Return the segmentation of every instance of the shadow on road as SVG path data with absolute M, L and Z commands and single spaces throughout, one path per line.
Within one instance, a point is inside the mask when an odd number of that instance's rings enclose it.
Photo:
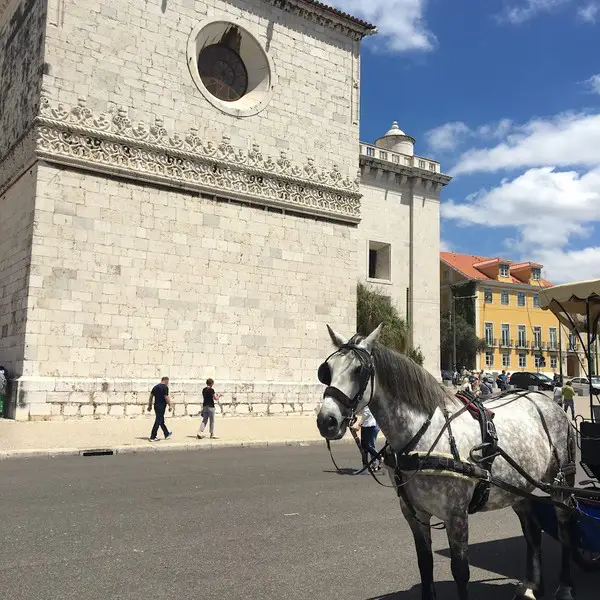
M 524 576 L 526 551 L 523 536 L 509 538 L 469 545 L 470 566 L 502 576 L 501 578 L 484 581 L 473 581 L 470 585 L 471 597 L 475 600 L 508 600 L 513 597 L 516 582 Z M 558 584 L 558 574 L 560 567 L 560 548 L 558 544 L 545 536 L 543 545 L 544 569 L 544 579 L 547 597 L 551 598 Z M 594 573 L 586 573 L 573 564 L 572 570 L 577 600 L 590 600 L 597 597 L 598 575 Z M 367 600 L 421 600 L 421 585 L 415 585 L 409 590 L 395 592 L 370 598 Z M 456 587 L 452 580 L 435 582 L 439 600 L 456 600 Z M 449 558 L 449 549 L 442 549 L 434 553 Z M 497 584 L 489 583 L 496 580 Z M 418 572 L 414 575 L 418 579 Z
M 481 599 L 490 600 L 509 600 L 514 592 L 515 587 L 513 583 L 508 583 L 497 585 L 479 582 L 472 582 L 469 589 L 472 599 L 477 600 Z M 396 592 L 370 598 L 367 600 L 421 600 L 421 586 L 417 585 L 409 590 L 400 592 Z M 436 591 L 438 600 L 455 600 L 456 596 L 456 587 L 453 581 L 446 581 L 442 582 L 436 582 Z

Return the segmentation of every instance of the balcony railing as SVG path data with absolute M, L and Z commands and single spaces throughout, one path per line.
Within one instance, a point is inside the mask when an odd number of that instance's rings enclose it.
M 549 341 L 547 345 L 547 349 L 550 351 L 558 351 L 558 346 L 557 342 L 553 341 Z
M 526 349 L 528 348 L 528 344 L 526 339 L 518 339 L 516 343 L 516 348 L 521 349 Z
M 440 164 L 436 161 L 431 160 L 420 156 L 413 156 L 390 151 L 370 144 L 360 143 L 360 154 L 367 157 L 374 158 L 398 165 L 418 168 L 424 170 L 434 173 L 440 173 Z
M 513 341 L 512 339 L 502 338 L 500 341 L 500 347 L 503 348 L 512 348 L 513 346 Z
M 486 336 L 485 340 L 488 347 L 496 347 L 497 345 L 497 339 L 495 338 L 491 338 Z
M 531 349 L 534 350 L 541 350 L 545 349 L 545 344 L 540 340 L 533 340 L 535 341 L 531 342 Z

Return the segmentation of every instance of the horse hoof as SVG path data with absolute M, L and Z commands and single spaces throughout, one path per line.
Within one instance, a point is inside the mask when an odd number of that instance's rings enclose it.
M 536 594 L 532 588 L 524 584 L 520 584 L 517 588 L 513 600 L 540 600 Z
M 554 596 L 555 600 L 575 600 L 572 590 L 571 586 L 559 586 Z

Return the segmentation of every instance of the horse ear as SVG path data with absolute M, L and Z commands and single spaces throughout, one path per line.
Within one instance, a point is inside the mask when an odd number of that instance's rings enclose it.
M 370 351 L 378 339 L 382 329 L 384 323 L 380 323 L 378 327 L 364 340 L 363 345 Z
M 338 348 L 344 345 L 349 341 L 336 332 L 328 325 L 327 324 L 327 328 L 331 339 L 334 345 Z

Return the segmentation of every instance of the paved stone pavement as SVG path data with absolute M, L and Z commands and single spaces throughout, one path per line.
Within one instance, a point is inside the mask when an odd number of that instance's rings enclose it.
M 418 574 L 412 541 L 393 492 L 377 486 L 369 476 L 347 476 L 334 473 L 324 447 L 296 447 L 270 448 L 230 448 L 215 452 L 181 452 L 93 457 L 32 458 L 0 462 L 1 502 L 0 598 L 15 600 L 136 600 L 180 598 L 210 600 L 419 600 Z M 471 517 L 472 600 L 511 600 L 514 583 L 523 573 L 525 550 L 515 515 L 509 510 Z M 444 532 L 433 531 L 439 600 L 455 599 Z M 559 562 L 556 542 L 545 540 L 545 576 L 549 591 L 554 591 Z M 575 570 L 580 600 L 597 598 L 598 577 Z M 343 467 L 356 467 L 359 459 L 352 445 L 336 444 L 336 457 Z
M 189 450 L 219 448 L 228 446 L 312 443 L 324 443 L 316 427 L 316 418 L 311 416 L 215 418 L 215 434 L 220 438 L 216 440 L 206 439 L 198 440 L 196 436 L 201 422 L 199 418 L 167 418 L 167 425 L 175 434 L 167 441 L 149 442 L 149 436 L 154 417 L 149 414 L 143 419 L 114 419 L 38 422 L 19 422 L 0 420 L 0 458 L 43 455 L 76 454 L 89 449 L 111 449 L 120 453 L 173 450 Z
M 301 443 L 323 443 L 316 427 L 315 417 L 308 416 L 216 418 L 216 432 L 218 440 L 197 440 L 196 436 L 201 418 L 167 418 L 168 427 L 173 430 L 174 436 L 169 440 L 151 444 L 148 440 L 154 416 L 149 413 L 144 418 L 132 419 L 85 419 L 66 421 L 34 422 L 17 422 L 0 419 L 0 458 L 76 454 L 89 449 L 110 449 L 117 453 L 143 452 L 148 451 L 213 449 L 231 446 L 296 444 Z M 589 406 L 586 398 L 576 397 L 577 414 L 589 416 Z M 352 441 L 348 434 L 344 441 Z

